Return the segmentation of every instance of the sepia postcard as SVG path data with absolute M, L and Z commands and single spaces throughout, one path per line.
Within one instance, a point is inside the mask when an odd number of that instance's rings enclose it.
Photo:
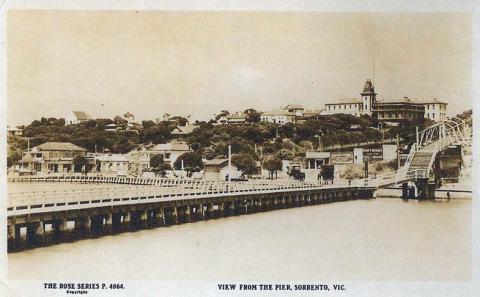
M 477 1 L 219 1 L 51 1 L 3 1 L 0 6 L 1 80 L 1 216 L 0 296 L 480 296 L 479 271 L 479 210 L 474 162 L 479 90 L 479 14 Z

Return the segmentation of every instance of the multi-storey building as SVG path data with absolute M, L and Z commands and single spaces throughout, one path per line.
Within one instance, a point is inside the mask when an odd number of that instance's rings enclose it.
M 421 104 L 408 99 L 409 98 L 405 96 L 403 100 L 391 101 L 377 101 L 373 109 L 373 116 L 380 121 L 385 122 L 399 123 L 403 122 L 407 120 L 420 120 L 424 119 L 425 107 Z
M 447 119 L 447 113 L 446 115 L 447 107 L 447 103 L 439 101 L 436 97 L 432 100 L 423 100 L 419 102 L 419 103 L 423 104 L 425 108 L 425 112 L 424 117 L 434 121 L 439 121 Z
M 338 101 L 334 103 L 329 103 L 325 104 L 325 110 L 321 113 L 325 115 L 340 114 L 348 114 L 353 116 L 357 116 L 357 117 L 361 115 L 363 111 L 363 107 L 362 100 L 355 98 L 347 98 L 343 99 L 336 100 Z
M 436 99 L 424 101 L 420 101 L 412 100 L 405 96 L 403 100 L 390 101 L 386 100 L 381 101 L 377 101 L 376 95 L 372 81 L 367 79 L 360 99 L 356 98 L 340 99 L 335 102 L 325 104 L 325 110 L 321 113 L 325 115 L 340 114 L 349 114 L 353 116 L 369 115 L 374 117 L 381 121 L 388 122 L 401 122 L 407 120 L 416 120 L 426 118 L 436 121 L 447 119 L 446 109 L 447 111 L 447 104 Z
M 360 94 L 362 97 L 361 99 L 355 98 L 349 98 L 337 100 L 336 102 L 330 103 L 325 104 L 325 110 L 321 113 L 326 115 L 339 114 L 347 114 L 358 117 L 362 115 L 372 115 L 373 109 L 376 102 L 376 95 L 373 84 L 370 79 L 367 79 L 362 93 Z
M 63 142 L 47 142 L 32 148 L 31 151 L 24 152 L 22 158 L 19 162 L 23 168 L 27 168 L 31 171 L 44 173 L 51 172 L 71 172 L 74 170 L 73 165 L 73 161 L 75 157 L 86 157 L 87 150 L 71 143 Z

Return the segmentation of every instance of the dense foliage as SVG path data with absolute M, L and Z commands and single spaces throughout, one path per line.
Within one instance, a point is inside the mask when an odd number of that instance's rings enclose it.
M 400 127 L 389 127 L 380 132 L 378 120 L 368 116 L 356 117 L 344 114 L 317 116 L 316 118 L 296 123 L 277 124 L 260 121 L 259 113 L 251 109 L 245 111 L 247 123 L 239 125 L 221 125 L 204 122 L 197 123 L 197 128 L 185 139 L 195 153 L 183 156 L 174 164 L 174 168 L 181 168 L 180 160 L 184 160 L 184 166 L 195 167 L 202 167 L 201 159 L 225 158 L 228 154 L 228 146 L 231 145 L 232 153 L 236 155 L 235 162 L 248 172 L 252 171 L 256 161 L 264 161 L 271 155 L 276 160 L 291 160 L 320 145 L 324 148 L 357 144 L 372 141 L 379 141 L 383 138 L 392 138 L 399 134 L 401 138 L 410 143 L 414 139 L 416 125 L 423 129 L 424 123 L 407 122 Z M 64 119 L 43 118 L 23 127 L 24 137 L 13 136 L 8 138 L 9 149 L 8 160 L 9 164 L 14 164 L 20 157 L 19 152 L 27 149 L 27 137 L 32 147 L 48 141 L 71 142 L 92 152 L 108 151 L 114 153 L 126 153 L 134 149 L 151 144 L 166 143 L 173 138 L 171 132 L 179 125 L 184 125 L 186 120 L 180 117 L 159 122 L 147 121 L 132 126 L 119 116 L 113 119 L 96 119 L 73 125 L 64 125 Z M 118 126 L 117 130 L 109 131 L 105 128 L 112 123 Z M 157 168 L 164 163 L 160 160 L 152 160 Z M 222 111 L 217 117 L 228 115 L 228 111 Z

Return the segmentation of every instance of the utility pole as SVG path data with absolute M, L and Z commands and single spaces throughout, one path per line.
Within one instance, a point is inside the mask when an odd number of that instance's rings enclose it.
M 318 137 L 318 148 L 317 150 L 321 152 L 322 151 L 323 151 L 322 145 L 321 138 L 324 134 L 322 131 L 320 134 L 314 136 L 317 137 Z
M 399 139 L 399 135 L 397 132 L 397 137 L 396 141 L 397 147 L 397 170 L 401 169 L 400 168 L 400 149 L 399 142 L 400 144 Z
M 31 137 L 26 137 L 27 139 L 27 152 L 31 151 L 30 150 L 30 141 Z
M 416 127 L 416 148 L 418 151 L 419 141 L 419 129 L 417 125 Z
M 228 181 L 230 184 L 231 180 L 231 145 L 229 145 L 228 148 Z

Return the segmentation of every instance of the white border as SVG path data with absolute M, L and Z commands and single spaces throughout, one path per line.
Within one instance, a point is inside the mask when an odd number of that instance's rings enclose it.
M 368 11 L 437 12 L 444 11 L 473 12 L 472 96 L 474 115 L 479 114 L 480 100 L 480 57 L 479 53 L 480 37 L 480 13 L 477 1 L 467 0 L 423 0 L 408 0 L 404 1 L 392 0 L 351 0 L 337 1 L 329 0 L 317 1 L 313 0 L 305 1 L 283 0 L 258 1 L 252 0 L 240 1 L 214 0 L 192 1 L 156 1 L 152 0 L 138 1 L 79 1 L 63 0 L 57 1 L 20 0 L 0 2 L 0 45 L 5 50 L 0 51 L 0 79 L 2 83 L 0 89 L 0 104 L 2 112 L 0 118 L 0 151 L 2 156 L 6 156 L 6 94 L 6 12 L 10 9 L 65 9 L 88 10 L 183 10 L 250 11 L 254 10 L 267 11 Z M 349 289 L 342 293 L 314 292 L 308 295 L 303 292 L 301 296 L 456 296 L 480 296 L 480 251 L 480 210 L 476 197 L 480 185 L 474 182 L 472 243 L 473 267 L 472 282 L 343 282 Z M 233 291 L 226 293 L 217 290 L 216 282 L 164 282 L 158 283 L 125 281 L 129 289 L 124 291 L 108 291 L 108 295 L 90 290 L 88 296 L 212 296 L 216 295 L 229 296 L 278 296 L 278 292 L 247 292 Z M 7 279 L 6 269 L 7 265 L 6 244 L 2 239 L 0 247 L 3 251 L 0 256 L 0 296 L 64 296 L 61 291 L 42 291 L 43 284 L 39 281 L 13 281 Z M 6 157 L 1 157 L 0 162 L 0 189 L 6 189 Z M 0 190 L 0 215 L 5 221 L 6 203 L 6 190 Z M 474 123 L 474 160 L 477 156 L 478 141 L 477 132 L 479 125 L 475 118 Z M 6 234 L 6 224 L 0 224 L 0 234 Z M 478 171 L 474 170 L 473 182 L 477 180 Z M 295 296 L 291 292 L 284 296 Z M 7 236 L 0 236 L 3 239 Z

